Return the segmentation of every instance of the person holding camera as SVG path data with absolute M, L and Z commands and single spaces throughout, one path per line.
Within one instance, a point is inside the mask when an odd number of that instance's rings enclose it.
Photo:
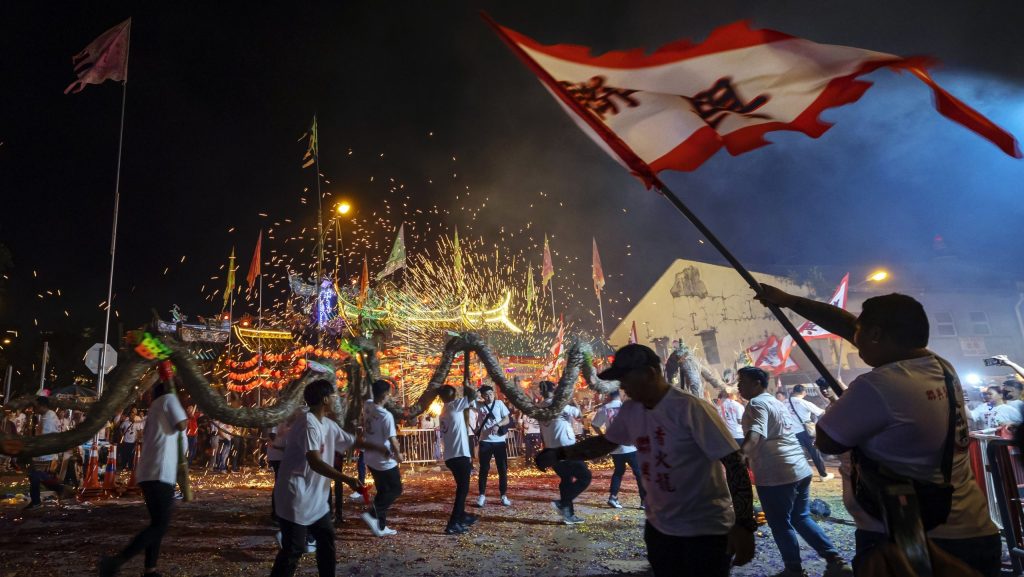
M 479 389 L 480 399 L 475 402 L 478 426 L 476 434 L 480 441 L 478 451 L 479 458 L 478 487 L 479 494 L 477 502 L 477 507 L 483 507 L 486 502 L 486 487 L 492 456 L 498 472 L 500 499 L 501 505 L 510 506 L 511 502 L 507 496 L 508 480 L 507 476 L 508 462 L 506 438 L 512 423 L 510 412 L 503 401 L 496 399 L 493 387 L 486 385 Z
M 866 299 L 858 317 L 838 307 L 793 295 L 768 285 L 762 285 L 758 300 L 786 308 L 856 345 L 860 358 L 874 369 L 856 378 L 817 423 L 816 445 L 823 453 L 837 455 L 853 451 L 854 471 L 882 467 L 900 477 L 913 482 L 921 506 L 919 511 L 928 536 L 936 546 L 987 577 L 997 577 L 1000 573 L 1002 545 L 998 530 L 991 520 L 986 500 L 974 478 L 967 450 L 969 417 L 963 404 L 963 391 L 952 365 L 928 349 L 929 321 L 922 305 L 911 297 L 897 293 Z M 843 468 L 843 500 L 857 527 L 854 569 L 860 574 L 870 550 L 889 541 L 875 496 L 863 487 L 857 493 L 849 471 Z

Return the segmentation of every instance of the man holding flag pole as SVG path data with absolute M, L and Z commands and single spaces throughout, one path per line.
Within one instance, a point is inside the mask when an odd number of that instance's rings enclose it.
M 753 30 L 743 21 L 716 29 L 703 43 L 677 42 L 650 53 L 639 50 L 592 56 L 586 47 L 558 45 L 549 47 L 498 24 L 484 13 L 483 18 L 559 102 L 581 129 L 612 157 L 673 204 L 740 274 L 760 301 L 764 303 L 838 396 L 844 391 L 780 307 L 789 304 L 781 296 L 770 295 L 706 225 L 657 176 L 664 169 L 693 171 L 723 147 L 735 156 L 768 144 L 764 137 L 770 131 L 792 129 L 817 138 L 830 127 L 817 117 L 826 109 L 856 102 L 872 84 L 858 78 L 880 68 L 908 71 L 932 89 L 938 112 L 993 142 L 1010 157 L 1023 157 L 1014 137 L 941 88 L 924 70 L 928 59 L 902 57 L 857 48 L 819 44 L 772 30 Z M 909 538 L 901 552 L 917 561 L 927 549 L 919 523 L 904 534 Z M 621 375 L 601 374 L 602 378 L 634 377 L 632 370 Z M 838 453 L 850 449 L 837 443 L 830 449 Z M 647 512 L 649 521 L 657 515 L 656 506 Z M 653 565 L 652 540 L 648 540 L 648 552 Z

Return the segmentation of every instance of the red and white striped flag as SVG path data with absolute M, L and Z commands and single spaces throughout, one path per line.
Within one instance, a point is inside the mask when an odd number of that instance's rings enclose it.
M 601 292 L 605 285 L 605 280 L 596 242 L 596 238 L 593 238 L 593 244 L 592 267 L 592 273 L 595 291 L 598 298 L 600 298 Z
M 799 327 L 798 332 L 805 340 L 809 340 L 827 338 L 841 338 L 827 331 L 814 323 L 810 321 L 806 321 Z M 828 304 L 844 309 L 846 308 L 849 278 L 849 272 L 843 278 L 838 286 Z
M 939 87 L 924 70 L 929 58 L 909 58 L 857 48 L 817 43 L 772 30 L 753 30 L 743 21 L 718 28 L 700 45 L 681 40 L 647 54 L 644 50 L 614 51 L 594 57 L 587 46 L 543 45 L 485 17 L 501 37 L 563 105 L 577 123 L 601 147 L 649 185 L 657 183 L 656 173 L 666 169 L 693 171 L 724 146 L 734 156 L 768 144 L 764 134 L 779 130 L 798 131 L 817 138 L 831 126 L 817 118 L 824 110 L 857 101 L 872 84 L 857 78 L 883 67 L 909 71 L 932 88 L 938 112 L 993 142 L 1007 154 L 1021 159 L 1021 152 L 1014 137 Z
M 124 81 L 127 77 L 127 67 L 131 18 L 111 28 L 98 37 L 84 49 L 73 57 L 74 70 L 78 78 L 65 89 L 64 94 L 80 92 L 88 84 L 101 84 L 107 80 Z

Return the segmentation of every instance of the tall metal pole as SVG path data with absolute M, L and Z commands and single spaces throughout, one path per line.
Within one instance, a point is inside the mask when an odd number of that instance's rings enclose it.
M 606 337 L 604 317 L 603 316 L 603 299 L 602 292 L 599 290 L 597 293 L 599 305 L 600 323 L 602 340 Z
M 45 389 L 45 379 L 49 353 L 48 345 L 48 341 L 43 342 L 42 362 L 40 376 L 39 388 L 36 395 L 42 395 Z
M 553 328 L 557 326 L 557 316 L 555 310 L 555 305 L 553 285 L 553 277 L 550 283 L 551 306 L 552 308 L 553 322 Z
M 99 369 L 97 379 L 97 397 L 102 396 L 104 385 L 106 362 L 106 353 L 109 335 L 111 311 L 113 307 L 112 296 L 114 277 L 114 270 L 118 224 L 121 174 L 125 118 L 126 100 L 128 77 L 128 66 L 130 54 L 130 44 L 131 27 L 129 26 L 125 59 L 125 76 L 123 85 L 120 122 L 117 167 L 116 171 L 115 190 L 110 258 L 110 266 L 103 342 L 105 346 L 100 350 Z

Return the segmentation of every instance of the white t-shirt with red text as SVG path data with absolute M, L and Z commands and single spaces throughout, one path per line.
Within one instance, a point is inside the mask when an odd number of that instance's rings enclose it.
M 941 459 L 948 426 L 949 412 L 943 368 L 933 355 L 883 365 L 855 379 L 846 391 L 819 420 L 817 426 L 836 442 L 847 447 L 857 447 L 868 457 L 879 462 L 900 475 L 923 481 L 942 483 Z M 932 538 L 968 538 L 995 535 L 998 530 L 991 520 L 986 499 L 975 481 L 968 457 L 968 422 L 962 400 L 963 394 L 960 382 L 953 373 L 953 385 L 958 413 L 954 438 L 955 448 L 950 482 L 955 488 L 948 522 L 927 533 Z M 844 503 L 859 529 L 884 533 L 883 523 L 864 512 L 856 502 L 849 476 L 843 474 Z
M 734 439 L 742 439 L 744 435 L 742 425 L 742 420 L 744 412 L 744 406 L 740 403 L 732 399 L 722 399 L 718 407 L 718 412 Z
M 645 489 L 647 521 L 664 534 L 684 537 L 727 534 L 735 523 L 735 516 L 721 458 L 740 450 L 731 434 L 710 404 L 676 388 L 671 388 L 652 410 L 633 400 L 625 401 L 604 436 L 613 443 L 636 446 Z

